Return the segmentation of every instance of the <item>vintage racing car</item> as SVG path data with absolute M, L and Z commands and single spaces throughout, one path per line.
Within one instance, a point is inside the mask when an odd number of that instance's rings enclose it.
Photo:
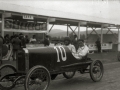
M 68 79 L 72 78 L 75 74 L 76 71 L 78 71 L 83 74 L 86 73 L 90 73 L 90 76 L 92 80 L 96 82 L 101 80 L 103 76 L 104 70 L 102 62 L 99 60 L 92 60 L 86 56 L 84 57 L 80 60 L 75 58 L 72 54 L 68 47 L 64 46 L 55 46 L 51 47 L 43 47 L 29 48 L 25 48 L 23 49 L 18 51 L 17 57 L 16 66 L 9 64 L 2 65 L 0 68 L 1 75 L 0 80 L 0 88 L 9 90 L 10 89 L 14 87 L 16 86 L 14 85 L 24 84 L 25 88 L 25 90 L 33 90 L 33 86 L 34 88 L 34 90 L 46 90 L 48 87 L 50 83 L 50 81 L 55 79 L 58 74 L 63 74 L 64 77 Z

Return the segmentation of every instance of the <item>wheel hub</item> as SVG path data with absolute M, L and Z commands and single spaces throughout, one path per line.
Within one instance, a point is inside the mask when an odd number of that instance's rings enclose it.
M 93 73 L 95 74 L 100 71 L 98 66 L 97 66 L 93 68 Z
M 43 81 L 38 78 L 36 78 L 35 81 L 36 84 L 40 84 L 40 86 L 42 82 Z

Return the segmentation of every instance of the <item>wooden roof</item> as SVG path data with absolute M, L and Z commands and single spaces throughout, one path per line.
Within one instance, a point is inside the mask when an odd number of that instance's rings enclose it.
M 50 24 L 59 24 L 57 25 L 65 24 L 69 24 L 73 26 L 77 26 L 79 21 L 83 22 L 87 22 L 87 24 L 85 25 L 80 25 L 83 26 L 87 26 L 87 25 L 91 27 L 101 27 L 102 24 L 116 25 L 120 25 L 120 22 L 114 20 L 103 18 L 90 16 L 78 14 L 71 13 L 67 12 L 64 12 L 49 10 L 39 8 L 35 8 L 27 6 L 24 6 L 12 4 L 4 3 L 0 3 L 0 11 L 1 13 L 4 12 L 17 13 L 21 15 L 23 14 L 27 14 L 34 15 L 38 17 L 38 16 L 42 16 L 47 18 L 48 17 L 52 17 L 56 18 L 56 21 L 54 22 L 50 22 Z M 38 20 L 38 18 L 35 19 Z M 15 18 L 14 16 L 13 18 Z M 44 18 L 43 20 L 45 20 Z

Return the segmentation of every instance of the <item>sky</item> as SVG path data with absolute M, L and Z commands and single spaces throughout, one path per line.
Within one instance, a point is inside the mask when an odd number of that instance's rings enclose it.
M 63 12 L 67 12 L 81 14 L 91 16 L 97 17 L 110 19 L 113 20 L 120 21 L 120 0 L 0 0 L 0 2 L 10 3 L 15 4 L 27 6 L 33 7 L 46 9 L 50 10 L 54 10 Z M 66 29 L 66 27 L 59 27 L 62 29 Z M 59 29 L 58 25 L 57 27 L 53 27 Z M 80 29 L 83 30 L 85 29 Z

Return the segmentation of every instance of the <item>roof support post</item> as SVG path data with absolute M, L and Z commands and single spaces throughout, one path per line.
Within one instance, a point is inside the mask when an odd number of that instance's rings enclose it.
M 87 34 L 86 40 L 87 38 L 88 40 L 88 38 L 94 31 L 93 29 L 88 36 Z
M 100 38 L 101 44 L 101 51 L 102 53 L 102 49 L 103 39 L 103 26 L 101 24 L 101 40 Z
M 75 29 L 74 28 L 74 33 L 77 28 L 77 25 Z
M 98 37 L 100 37 L 99 34 L 94 30 L 97 28 L 92 28 L 92 30 L 96 33 Z
M 51 31 L 54 25 L 55 24 L 53 24 L 50 29 L 49 32 Z
M 108 27 L 108 31 L 106 33 L 107 35 L 110 30 Z
M 80 22 L 78 22 L 78 39 L 80 39 Z
M 120 51 L 120 27 L 118 27 L 118 51 Z
M 67 26 L 67 36 L 69 36 L 69 32 L 68 23 Z
M 78 26 L 76 26 L 76 27 L 73 31 L 75 32 Z M 73 33 L 73 32 L 72 31 L 72 33 Z
M 69 24 L 69 27 L 75 35 L 76 35 L 76 34 L 72 28 L 71 28 Z
M 4 13 L 2 13 L 2 18 L 1 22 L 2 20 L 1 25 L 1 29 L 0 34 L 3 38 L 4 36 Z
M 108 32 L 111 32 L 117 40 L 118 37 L 110 30 L 112 29 L 108 28 Z M 107 34 L 107 33 L 106 32 L 106 34 Z
M 47 18 L 47 34 L 49 34 L 49 18 Z
M 106 28 L 109 30 L 105 33 L 108 34 L 108 32 L 112 32 L 110 33 L 114 34 L 111 30 L 111 28 Z
M 99 38 L 100 38 L 99 34 L 95 31 L 96 28 L 91 27 L 92 29 L 91 33 L 86 37 L 87 40 L 89 36 L 94 32 L 96 33 Z

